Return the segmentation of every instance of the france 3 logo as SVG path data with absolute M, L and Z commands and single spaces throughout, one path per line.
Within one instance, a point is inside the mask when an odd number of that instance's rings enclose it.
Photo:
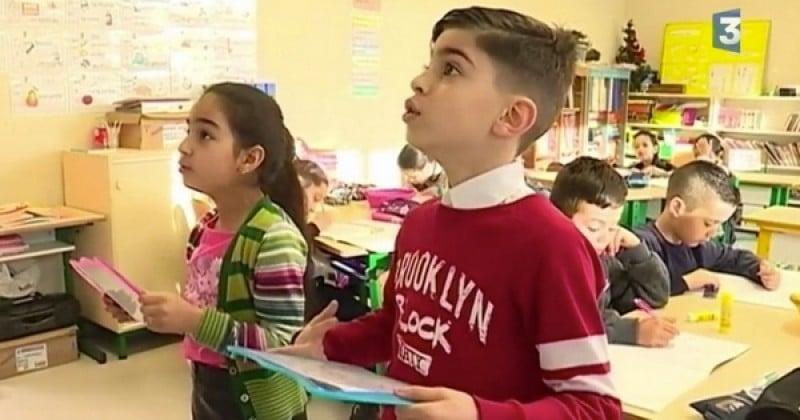
M 717 12 L 712 15 L 712 44 L 713 48 L 735 53 L 741 53 L 742 26 L 741 11 L 739 8 Z

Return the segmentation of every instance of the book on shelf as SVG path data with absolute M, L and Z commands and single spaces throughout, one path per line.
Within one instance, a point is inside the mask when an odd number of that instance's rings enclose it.
M 746 140 L 725 138 L 723 139 L 725 147 L 731 150 L 739 150 L 743 149 L 760 150 L 767 165 L 787 167 L 800 167 L 800 143 L 796 142 L 786 143 L 779 143 L 757 140 Z
M 0 236 L 0 256 L 4 256 L 13 255 L 25 252 L 29 249 L 29 246 L 20 235 L 14 234 L 8 235 Z

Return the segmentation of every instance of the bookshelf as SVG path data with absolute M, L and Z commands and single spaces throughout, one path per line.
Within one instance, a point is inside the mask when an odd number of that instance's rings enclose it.
M 626 129 L 627 102 L 630 70 L 623 67 L 580 64 L 576 70 L 576 75 L 566 99 L 565 107 L 551 129 L 521 156 L 527 168 L 543 169 L 553 162 L 565 164 L 579 156 L 587 155 L 618 162 L 623 158 L 620 144 Z
M 687 148 L 689 139 L 705 132 L 714 132 L 724 139 L 726 148 L 735 152 L 739 150 L 758 150 L 761 154 L 762 170 L 768 172 L 800 172 L 800 97 L 756 96 L 724 96 L 662 93 L 629 93 L 628 127 L 634 130 L 644 129 L 658 131 L 665 137 L 675 137 L 678 149 Z M 692 115 L 685 119 L 686 109 L 691 110 Z M 626 156 L 630 152 L 626 147 Z

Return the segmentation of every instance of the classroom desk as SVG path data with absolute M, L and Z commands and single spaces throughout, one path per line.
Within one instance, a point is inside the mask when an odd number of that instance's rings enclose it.
M 739 357 L 719 367 L 704 381 L 694 388 L 688 391 L 660 412 L 655 413 L 628 406 L 623 407 L 626 419 L 689 420 L 702 419 L 700 415 L 690 408 L 688 404 L 698 400 L 734 392 L 753 384 L 766 374 L 770 372 L 786 373 L 800 364 L 800 316 L 794 311 L 735 302 L 732 313 L 732 330 L 727 334 L 719 334 L 717 322 L 691 323 L 686 322 L 687 312 L 718 310 L 718 300 L 708 299 L 695 294 L 671 298 L 667 307 L 657 312 L 676 318 L 682 331 L 745 343 L 751 346 L 749 350 Z M 650 378 L 643 372 L 643 386 L 650 380 L 657 380 L 657 378 Z
M 624 211 L 620 222 L 622 225 L 630 228 L 639 226 L 646 223 L 647 215 L 647 206 L 650 201 L 659 200 L 663 200 L 666 195 L 666 190 L 665 186 L 657 185 L 652 185 L 642 188 L 629 188 L 628 195 Z M 556 172 L 551 172 L 531 170 L 526 170 L 526 177 L 530 179 L 541 183 L 549 188 L 553 183 L 557 174 Z
M 316 237 L 315 242 L 319 249 L 334 256 L 344 258 L 365 258 L 367 263 L 366 275 L 367 279 L 367 297 L 370 308 L 376 309 L 382 306 L 382 291 L 378 279 L 381 274 L 389 269 L 391 264 L 391 255 L 386 253 L 375 253 L 359 247 L 322 237 Z M 325 211 L 332 212 L 334 222 L 344 222 L 362 220 L 371 220 L 370 210 L 367 202 L 354 202 L 341 206 L 327 206 Z
M 779 205 L 751 212 L 743 215 L 743 221 L 756 225 L 759 230 L 756 245 L 756 254 L 763 258 L 770 258 L 771 246 L 773 242 L 773 233 L 781 233 L 800 237 L 800 208 L 790 207 Z
M 741 185 L 750 185 L 770 188 L 770 197 L 769 206 L 781 205 L 784 206 L 788 204 L 790 189 L 795 186 L 800 186 L 800 176 L 791 175 L 756 172 L 735 172 L 736 177 Z
M 26 210 L 30 213 L 50 218 L 44 221 L 19 225 L 0 226 L 0 236 L 16 234 L 23 235 L 44 232 L 53 232 L 55 239 L 52 246 L 46 243 L 20 254 L 5 256 L 3 261 L 7 261 L 11 259 L 34 258 L 43 256 L 60 254 L 62 259 L 64 286 L 66 293 L 74 294 L 74 280 L 69 262 L 74 246 L 76 236 L 80 228 L 105 219 L 102 215 L 67 207 L 31 207 Z M 99 363 L 105 363 L 107 355 L 84 336 L 79 329 L 78 344 L 80 352 L 85 354 Z

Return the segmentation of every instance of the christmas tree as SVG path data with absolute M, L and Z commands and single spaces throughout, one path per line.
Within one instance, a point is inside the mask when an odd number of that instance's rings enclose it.
M 615 58 L 616 64 L 627 64 L 632 67 L 631 80 L 631 91 L 640 91 L 644 81 L 651 77 L 652 71 L 651 67 L 646 62 L 645 50 L 640 44 L 637 38 L 637 34 L 632 20 L 629 20 L 623 30 L 623 45 L 619 47 Z
M 636 30 L 632 20 L 629 20 L 623 30 L 623 45 L 619 47 L 616 57 L 616 63 L 621 64 L 632 64 L 638 67 L 639 66 L 645 63 L 645 50 L 638 42 Z

